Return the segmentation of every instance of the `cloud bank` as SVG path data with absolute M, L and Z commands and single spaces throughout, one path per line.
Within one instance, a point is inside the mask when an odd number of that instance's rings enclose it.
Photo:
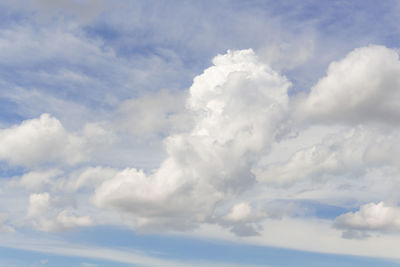
M 253 50 L 230 50 L 213 58 L 212 65 L 194 79 L 188 91 L 171 93 L 165 90 L 122 101 L 111 113 L 115 116 L 85 123 L 81 129 L 72 129 L 47 113 L 0 130 L 0 159 L 13 168 L 25 168 L 22 173 L 13 175 L 2 182 L 4 201 L 11 195 L 24 201 L 26 207 L 19 207 L 17 214 L 4 205 L 8 218 L 0 221 L 0 228 L 9 231 L 25 227 L 48 232 L 60 232 L 97 225 L 118 225 L 146 232 L 189 232 L 210 225 L 230 231 L 239 238 L 256 238 L 268 232 L 266 225 L 274 225 L 277 220 L 287 221 L 298 217 L 306 222 L 322 218 L 329 220 L 331 231 L 347 239 L 367 241 L 373 234 L 389 235 L 400 230 L 397 191 L 400 187 L 398 180 L 399 168 L 399 132 L 397 128 L 399 110 L 400 64 L 397 51 L 381 46 L 372 45 L 353 50 L 341 60 L 331 63 L 326 74 L 306 93 L 290 94 L 291 82 L 259 59 Z M 148 169 L 135 166 L 134 162 L 124 161 L 114 165 L 126 141 L 163 144 L 164 156 L 157 167 Z M 146 156 L 135 146 L 130 153 Z M 321 215 L 321 211 L 332 207 L 338 209 Z

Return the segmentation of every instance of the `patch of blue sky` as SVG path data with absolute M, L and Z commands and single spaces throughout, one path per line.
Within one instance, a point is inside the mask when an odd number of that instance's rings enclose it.
M 7 126 L 18 123 L 22 120 L 25 118 L 16 112 L 17 108 L 18 110 L 18 105 L 14 102 L 9 99 L 1 97 L 0 98 L 0 124 Z
M 86 87 L 81 84 L 77 84 L 70 80 L 60 84 L 50 80 L 51 79 L 43 79 L 42 75 L 54 73 L 61 69 L 72 69 L 64 62 L 47 62 L 38 63 L 34 66 L 24 66 L 20 65 L 12 68 L 9 65 L 5 64 L 0 65 L 0 74 L 3 80 L 11 85 L 8 90 L 13 90 L 13 86 L 17 86 L 26 89 L 37 90 L 50 93 L 53 95 L 68 99 L 71 93 L 75 90 L 82 92 Z M 80 68 L 76 71 L 81 74 L 84 74 L 84 70 Z M 76 93 L 74 98 L 78 101 L 81 96 Z M 55 90 L 54 86 L 57 86 L 57 90 Z M 76 90 L 78 86 L 80 90 Z
M 7 163 L 3 161 L 0 161 L 0 179 L 9 179 L 10 177 L 23 175 L 26 171 L 25 168 L 17 166 L 11 166 Z
M 9 27 L 14 26 L 27 21 L 27 14 L 24 12 L 18 12 L 18 10 L 14 9 L 10 9 L 9 6 L 5 6 L 4 4 L 0 3 L 0 28 L 5 28 Z
M 393 7 L 397 5 L 397 1 L 390 0 L 378 3 L 373 0 L 369 0 L 365 1 L 361 0 L 349 1 L 338 0 L 330 1 L 320 1 L 310 0 L 302 1 L 300 6 L 298 1 L 292 0 L 287 1 L 253 1 L 250 6 L 254 7 L 254 2 L 257 2 L 256 6 L 269 10 L 269 15 L 275 15 L 286 18 L 282 22 L 293 27 L 304 27 L 311 23 L 317 27 L 319 34 L 330 36 L 333 32 L 338 33 L 345 33 L 352 29 L 356 29 L 378 33 L 376 29 L 382 26 L 388 27 L 388 31 L 392 30 L 395 25 L 395 21 L 392 21 L 391 25 L 385 25 L 394 14 Z M 391 15 L 391 17 L 384 17 L 384 15 Z
M 107 13 L 101 21 L 87 27 L 86 30 L 89 36 L 102 38 L 105 42 L 115 47 L 117 51 L 128 56 L 135 53 L 154 51 L 154 47 L 164 48 L 174 50 L 185 60 L 189 58 L 203 59 L 207 61 L 213 57 L 216 53 L 223 52 L 227 49 L 248 48 L 242 47 L 244 43 L 254 43 L 258 36 L 251 39 L 245 38 L 240 39 L 232 38 L 241 28 L 236 19 L 238 14 L 232 14 L 219 23 L 215 23 L 220 16 L 220 12 L 229 13 L 232 5 L 214 1 L 207 4 L 182 1 L 182 5 L 175 6 L 160 2 L 137 1 L 127 3 L 123 11 L 118 13 L 118 18 L 113 10 Z M 197 64 L 205 62 L 197 60 L 192 62 Z M 136 17 L 141 17 L 140 23 Z M 247 30 L 253 32 L 252 28 Z
M 27 94 L 31 93 L 39 97 L 35 92 L 67 101 L 71 101 L 75 103 L 98 109 L 100 108 L 105 109 L 110 108 L 110 103 L 104 100 L 110 91 L 109 88 L 113 88 L 113 95 L 117 96 L 122 99 L 125 98 L 134 97 L 133 90 L 130 91 L 125 89 L 117 89 L 122 87 L 119 82 L 114 81 L 112 66 L 110 66 L 110 73 L 105 69 L 94 69 L 90 66 L 80 65 L 82 66 L 68 66 L 69 64 L 62 62 L 50 63 L 52 62 L 43 62 L 36 68 L 19 70 L 15 69 L 11 70 L 6 66 L 0 67 L 0 74 L 7 83 L 9 92 L 5 95 L 12 95 L 15 86 L 25 90 Z M 26 108 L 21 100 L 4 97 L 0 99 L 1 113 L 1 120 L 12 121 L 22 117 L 20 113 Z M 74 73 L 83 77 L 83 80 L 75 80 L 62 77 L 63 71 L 67 71 L 66 75 L 74 75 Z M 46 105 L 41 105 L 41 113 L 46 112 L 51 112 L 51 110 L 46 110 Z M 99 76 L 102 72 L 105 76 Z
M 176 42 L 166 42 L 161 36 L 162 41 L 154 39 L 151 29 L 145 28 L 144 29 L 132 27 L 132 29 L 126 30 L 121 30 L 116 26 L 102 22 L 87 26 L 83 29 L 87 37 L 95 40 L 100 39 L 105 45 L 113 50 L 118 58 L 122 58 L 132 62 L 132 68 L 136 67 L 140 69 L 144 67 L 135 65 L 135 62 L 142 61 L 147 58 L 153 58 L 159 60 L 159 63 L 153 62 L 156 64 L 162 63 L 166 68 L 179 71 L 179 75 L 169 76 L 165 76 L 163 81 L 168 89 L 179 89 L 188 88 L 191 84 L 194 77 L 210 64 L 210 60 L 215 54 L 210 51 L 205 55 L 196 51 L 186 44 L 180 44 Z M 161 88 L 151 88 L 152 84 L 145 84 L 145 89 L 156 90 Z M 162 30 L 157 29 L 154 31 L 158 32 Z M 172 77 L 175 81 L 170 81 Z M 170 88 L 174 86 L 177 88 Z
M 267 204 L 270 208 L 271 206 L 273 210 L 277 210 L 281 209 L 285 210 L 285 207 L 291 207 L 295 206 L 298 213 L 292 215 L 298 217 L 315 217 L 321 219 L 334 219 L 340 215 L 347 212 L 354 211 L 354 210 L 324 203 L 314 200 L 306 200 L 308 199 L 297 200 L 287 199 L 289 200 L 282 199 L 280 200 L 275 200 Z

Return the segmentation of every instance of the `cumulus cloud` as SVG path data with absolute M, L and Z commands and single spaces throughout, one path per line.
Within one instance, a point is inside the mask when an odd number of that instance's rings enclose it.
M 390 205 L 384 202 L 380 202 L 376 204 L 372 203 L 362 205 L 358 211 L 345 213 L 336 218 L 334 226 L 337 228 L 345 230 L 343 237 L 348 238 L 364 238 L 369 236 L 365 231 L 396 232 L 400 231 L 400 209 L 398 206 Z
M 24 174 L 20 177 L 16 177 L 11 180 L 8 184 L 10 186 L 20 186 L 25 188 L 31 191 L 38 191 L 42 190 L 47 186 L 48 186 L 52 185 L 54 181 L 53 180 L 54 178 L 59 176 L 64 173 L 61 170 L 57 169 L 52 169 L 48 170 L 40 170 L 28 172 Z
M 90 167 L 79 170 L 74 172 L 67 177 L 60 181 L 59 186 L 65 189 L 70 191 L 75 192 L 83 188 L 92 188 L 97 186 L 106 180 L 110 179 L 115 176 L 119 171 L 116 169 L 98 166 L 96 167 Z
M 30 195 L 29 200 L 28 217 L 35 217 L 40 216 L 45 213 L 48 209 L 50 204 L 50 196 L 48 192 L 44 192 L 46 193 L 32 194 Z
M 259 234 L 259 232 L 262 228 L 259 223 L 259 222 L 268 217 L 268 213 L 264 212 L 255 211 L 249 203 L 245 202 L 241 202 L 234 205 L 229 213 L 217 219 L 222 226 L 229 227 L 233 233 L 239 236 L 254 236 Z
M 56 216 L 52 218 L 42 217 L 43 218 L 38 218 L 32 222 L 33 226 L 38 230 L 46 232 L 62 232 L 69 231 L 75 228 L 80 227 L 87 227 L 93 225 L 92 219 L 88 216 L 77 216 L 68 211 L 63 210 Z
M 36 229 L 43 231 L 50 232 L 60 232 L 69 230 L 78 227 L 84 227 L 92 225 L 93 223 L 92 219 L 88 216 L 78 216 L 69 210 L 65 210 L 57 211 L 54 206 L 54 200 L 48 192 L 42 192 L 44 193 L 31 194 L 29 200 L 29 204 L 27 216 L 28 219 Z
M 247 203 L 239 203 L 234 206 L 229 214 L 225 216 L 226 219 L 230 221 L 241 221 L 245 220 L 251 215 L 252 211 L 251 206 Z
M 98 207 L 116 208 L 135 215 L 138 219 L 138 224 L 142 226 L 159 224 L 180 229 L 191 227 L 211 215 L 214 207 L 218 201 L 234 196 L 254 185 L 255 178 L 251 171 L 252 166 L 280 132 L 280 125 L 286 113 L 288 101 L 287 90 L 291 83 L 259 61 L 252 50 L 230 51 L 226 54 L 215 57 L 213 61 L 214 65 L 205 70 L 203 74 L 196 77 L 190 89 L 190 95 L 187 101 L 187 108 L 194 122 L 193 128 L 189 131 L 172 135 L 164 140 L 168 157 L 159 168 L 150 173 L 134 169 L 126 169 L 107 181 L 97 188 L 93 200 Z
M 77 216 L 65 210 L 64 210 L 59 213 L 55 219 L 49 220 L 45 220 L 41 221 L 40 229 L 43 231 L 59 232 L 69 230 L 78 227 L 85 227 L 90 226 L 93 224 L 92 219 L 88 216 Z
M 48 114 L 43 114 L 37 119 L 26 120 L 20 124 L 6 129 L 0 130 L 0 159 L 8 162 L 13 165 L 23 165 L 30 166 L 48 162 L 55 162 L 69 164 L 73 164 L 83 160 L 84 156 L 81 150 L 81 142 L 80 138 L 67 132 L 58 120 L 52 117 Z
M 10 165 L 19 166 L 23 166 L 31 168 L 56 165 L 57 168 L 64 166 L 70 166 L 89 161 L 94 162 L 103 162 L 107 159 L 109 159 L 114 155 L 109 155 L 110 148 L 118 139 L 112 128 L 107 128 L 102 122 L 92 123 L 86 123 L 82 129 L 78 131 L 67 131 L 59 120 L 46 113 L 37 118 L 23 121 L 21 124 L 0 130 L 0 160 L 7 161 Z M 37 180 L 40 178 L 24 178 L 24 182 L 26 186 L 29 181 Z M 42 178 L 44 184 L 46 177 L 51 173 L 38 173 Z M 48 172 L 43 170 L 39 170 L 39 172 Z
M 331 63 L 326 76 L 321 79 L 315 86 L 311 88 L 311 92 L 297 110 L 298 114 L 302 119 L 319 121 L 324 123 L 329 122 L 360 123 L 378 122 L 391 124 L 399 122 L 400 102 L 400 65 L 399 56 L 396 50 L 390 49 L 383 46 L 371 45 L 367 47 L 358 48 L 349 53 L 345 58 L 339 61 Z

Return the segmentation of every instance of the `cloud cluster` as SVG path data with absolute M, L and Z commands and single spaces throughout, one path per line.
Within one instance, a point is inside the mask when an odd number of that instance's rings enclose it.
M 130 227 L 135 231 L 189 231 L 191 236 L 201 231 L 207 237 L 218 238 L 225 235 L 239 241 L 329 252 L 360 252 L 364 255 L 395 255 L 399 228 L 400 152 L 400 132 L 398 128 L 400 109 L 400 71 L 399 50 L 377 45 L 357 46 L 375 43 L 394 46 L 392 34 L 398 29 L 398 5 L 393 1 L 380 5 L 366 1 L 347 1 L 346 5 L 338 5 L 337 1 L 306 1 L 302 4 L 290 5 L 276 1 L 181 1 L 179 5 L 162 1 L 44 0 L 3 0 L 0 4 L 2 18 L 0 37 L 0 231 L 5 236 L 13 232 L 39 234 L 34 231 L 60 232 L 98 225 Z M 235 50 L 251 46 L 257 55 L 251 50 Z M 382 20 L 376 20 L 376 14 L 382 14 Z
M 356 193 L 341 201 L 325 202 L 328 208 L 351 200 L 351 205 L 337 208 L 345 209 L 367 200 L 371 202 L 384 197 L 384 193 L 400 185 L 396 179 L 399 169 L 399 133 L 393 123 L 397 123 L 397 105 L 400 71 L 398 56 L 394 50 L 379 46 L 370 46 L 357 49 L 338 62 L 332 63 L 326 76 L 313 87 L 308 95 L 292 96 L 288 93 L 291 83 L 284 77 L 259 60 L 252 50 L 230 51 L 213 59 L 213 65 L 195 78 L 188 92 L 171 94 L 166 91 L 126 100 L 113 113 L 116 117 L 109 120 L 87 123 L 80 131 L 67 131 L 57 119 L 47 114 L 0 131 L 0 159 L 14 166 L 24 166 L 30 171 L 14 177 L 5 184 L 11 189 L 30 194 L 25 222 L 42 231 L 61 231 L 103 223 L 123 224 L 144 231 L 192 229 L 202 224 L 215 224 L 228 229 L 238 236 L 254 236 L 262 231 L 262 222 L 268 219 L 287 216 L 319 216 L 316 212 L 308 212 L 302 203 L 303 192 L 319 187 L 319 193 L 306 195 L 315 203 L 327 197 L 320 192 L 330 192 L 331 196 L 342 196 L 353 186 L 366 191 L 362 200 Z M 358 212 L 351 212 L 338 216 L 334 224 L 337 229 L 346 231 L 342 237 L 362 239 L 368 236 L 368 231 L 390 232 L 397 229 L 397 208 L 380 203 L 362 206 Z M 121 164 L 123 168 L 103 164 L 107 159 L 117 156 L 119 151 L 112 147 L 128 139 L 153 141 L 157 135 L 164 136 L 165 157 L 157 168 L 143 170 L 131 164 Z M 279 217 L 273 207 L 274 200 L 279 202 Z M 317 125 L 327 127 L 324 133 L 320 135 Z
M 126 169 L 107 181 L 97 188 L 93 200 L 98 207 L 116 208 L 138 216 L 138 225 L 144 227 L 149 226 L 190 227 L 197 223 L 206 221 L 212 214 L 215 206 L 218 202 L 232 197 L 241 193 L 252 186 L 256 181 L 251 169 L 265 149 L 274 141 L 279 132 L 279 126 L 287 111 L 288 97 L 286 92 L 291 83 L 259 61 L 252 50 L 242 51 L 230 51 L 226 54 L 215 57 L 213 61 L 214 65 L 206 70 L 194 80 L 187 103 L 187 107 L 194 121 L 193 127 L 190 131 L 170 136 L 164 140 L 168 157 L 158 169 L 148 174 L 136 169 Z

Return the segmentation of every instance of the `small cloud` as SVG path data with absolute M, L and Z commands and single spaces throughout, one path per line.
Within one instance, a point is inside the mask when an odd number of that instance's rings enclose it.
M 74 164 L 80 162 L 84 158 L 81 149 L 81 138 L 66 131 L 60 121 L 48 114 L 43 114 L 38 118 L 24 121 L 19 125 L 15 125 L 9 128 L 0 130 L 0 145 L 2 148 L 0 151 L 0 160 L 7 161 L 10 165 L 29 166 L 34 166 L 45 163 L 59 163 Z
M 397 206 L 392 206 L 380 201 L 378 204 L 372 203 L 362 205 L 358 211 L 345 213 L 336 218 L 334 226 L 339 229 L 343 229 L 344 231 L 341 237 L 348 239 L 364 239 L 369 237 L 368 231 L 379 232 L 400 232 L 400 208 Z

